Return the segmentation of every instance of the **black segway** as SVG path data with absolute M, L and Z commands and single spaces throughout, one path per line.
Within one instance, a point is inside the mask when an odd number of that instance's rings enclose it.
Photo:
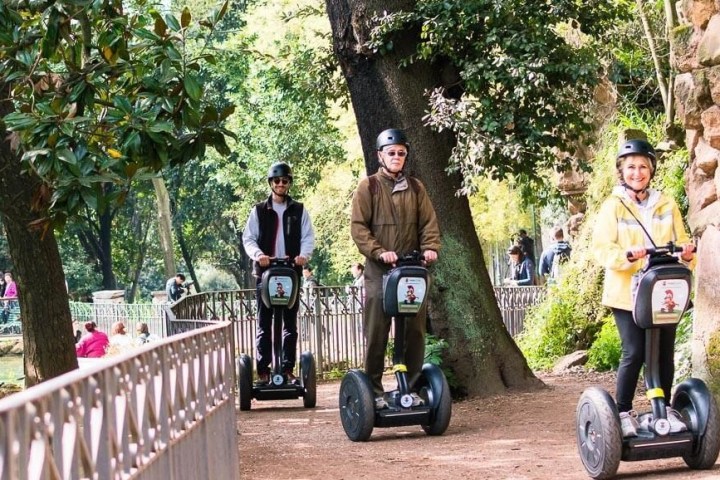
M 665 247 L 648 250 L 648 263 L 643 270 L 637 289 L 633 315 L 636 324 L 646 330 L 645 369 L 645 383 L 653 411 L 638 416 L 637 436 L 623 438 L 619 414 L 613 398 L 603 389 L 596 387 L 587 388 L 580 398 L 576 413 L 577 443 L 581 459 L 589 476 L 596 479 L 606 479 L 614 476 L 621 460 L 634 461 L 682 456 L 687 465 L 693 469 L 709 469 L 716 463 L 720 449 L 720 420 L 715 399 L 702 380 L 691 378 L 677 385 L 671 404 L 680 414 L 687 427 L 686 431 L 672 432 L 667 418 L 666 405 L 659 376 L 659 341 L 662 328 L 676 325 L 690 304 L 691 272 L 670 254 L 683 250 L 670 243 Z
M 292 383 L 282 372 L 282 334 L 283 310 L 294 306 L 298 296 L 299 286 L 299 276 L 291 266 L 289 260 L 272 258 L 269 268 L 263 272 L 261 279 L 261 299 L 265 306 L 273 309 L 273 325 L 272 329 L 273 349 L 273 367 L 269 384 L 253 384 L 253 365 L 252 358 L 244 353 L 237 358 L 238 383 L 240 410 L 251 410 L 251 399 L 264 400 L 279 400 L 303 398 L 304 408 L 314 408 L 316 404 L 316 366 L 313 354 L 307 351 L 301 354 L 299 363 L 300 369 L 299 383 Z
M 448 427 L 451 416 L 451 400 L 447 381 L 440 367 L 427 363 L 423 366 L 421 375 L 414 387 L 420 402 L 412 394 L 404 361 L 406 317 L 416 315 L 424 304 L 428 290 L 428 271 L 422 265 L 422 256 L 417 252 L 398 259 L 396 267 L 385 276 L 383 287 L 383 306 L 385 313 L 393 317 L 395 333 L 394 340 L 393 369 L 397 382 L 397 389 L 385 393 L 390 408 L 375 410 L 374 392 L 369 378 L 364 372 L 356 369 L 350 370 L 343 378 L 340 389 L 339 400 L 341 423 L 349 439 L 353 441 L 366 441 L 372 433 L 374 427 L 391 427 L 413 425 L 420 425 L 428 435 L 442 435 Z

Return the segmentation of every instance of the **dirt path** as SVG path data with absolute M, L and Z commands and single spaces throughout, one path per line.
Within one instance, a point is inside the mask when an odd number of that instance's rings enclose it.
M 575 406 L 582 391 L 587 386 L 599 384 L 612 392 L 615 375 L 568 374 L 541 378 L 550 387 L 534 394 L 520 394 L 454 403 L 452 421 L 445 436 L 427 437 L 420 427 L 376 429 L 368 442 L 353 443 L 346 436 L 339 421 L 338 400 L 339 381 L 318 385 L 318 403 L 316 409 L 303 409 L 302 400 L 253 402 L 251 412 L 238 412 L 239 447 L 242 478 L 247 480 L 318 479 L 340 480 L 390 478 L 447 480 L 454 479 L 583 479 L 587 477 L 577 454 L 574 431 Z M 617 479 L 720 479 L 720 460 L 711 471 L 690 471 L 681 458 L 620 464 Z

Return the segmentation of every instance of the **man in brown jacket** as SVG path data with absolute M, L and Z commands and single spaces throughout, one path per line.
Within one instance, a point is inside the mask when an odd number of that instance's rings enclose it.
M 437 253 L 440 248 L 440 235 L 436 214 L 423 184 L 417 178 L 404 176 L 403 171 L 410 146 L 403 131 L 396 129 L 388 129 L 379 134 L 376 144 L 380 166 L 377 173 L 361 180 L 354 195 L 352 205 L 351 234 L 360 251 L 367 259 L 364 276 L 366 294 L 364 316 L 364 330 L 367 342 L 365 370 L 371 381 L 375 395 L 375 405 L 377 409 L 387 408 L 388 404 L 383 396 L 382 375 L 384 367 L 384 359 L 392 318 L 385 315 L 382 306 L 382 278 L 397 261 L 400 256 L 416 251 L 422 252 L 428 264 L 437 260 Z M 414 319 L 407 319 L 405 361 L 411 386 L 419 377 L 424 359 L 426 312 L 424 307 Z M 417 395 L 412 395 L 416 400 L 421 401 Z

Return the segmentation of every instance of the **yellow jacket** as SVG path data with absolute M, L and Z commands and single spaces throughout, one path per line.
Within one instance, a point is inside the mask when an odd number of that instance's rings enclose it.
M 605 268 L 602 302 L 604 306 L 632 311 L 631 291 L 632 275 L 641 269 L 645 264 L 645 259 L 632 262 L 627 260 L 626 253 L 630 248 L 639 246 L 652 247 L 652 244 L 638 222 L 629 212 L 628 207 L 650 234 L 656 246 L 661 248 L 671 240 L 680 246 L 689 243 L 690 239 L 685 230 L 681 214 L 674 200 L 658 191 L 650 189 L 646 205 L 640 205 L 628 197 L 624 187 L 616 187 L 602 205 L 595 222 L 592 243 L 592 247 L 596 261 Z M 695 259 L 688 266 L 694 267 Z

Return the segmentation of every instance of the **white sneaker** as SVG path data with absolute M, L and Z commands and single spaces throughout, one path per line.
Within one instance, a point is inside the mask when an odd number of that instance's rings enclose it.
M 688 430 L 688 428 L 681 414 L 676 410 L 666 406 L 667 418 L 670 424 L 670 433 L 676 433 Z
M 389 405 L 383 396 L 379 396 L 375 398 L 375 409 L 378 410 L 389 408 Z
M 637 419 L 637 413 L 633 410 L 627 412 L 620 412 L 619 415 L 621 423 L 622 434 L 624 438 L 637 436 L 637 430 L 639 426 Z
M 425 402 L 417 393 L 411 393 L 412 399 L 413 399 L 412 403 L 412 407 L 424 406 Z

